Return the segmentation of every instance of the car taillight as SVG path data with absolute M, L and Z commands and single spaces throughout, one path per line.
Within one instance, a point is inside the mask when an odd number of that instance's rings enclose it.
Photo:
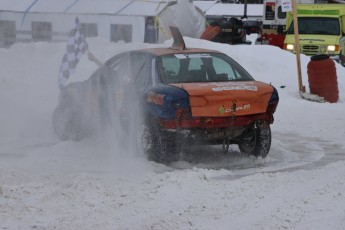
M 176 116 L 177 120 L 190 119 L 192 117 L 189 109 L 185 108 L 177 108 L 176 111 Z
M 278 104 L 278 101 L 275 102 L 271 103 L 270 103 L 267 108 L 267 112 L 268 112 L 272 114 L 275 112 Z
M 278 92 L 275 87 L 271 86 L 273 87 L 273 91 L 270 99 L 268 104 L 267 111 L 268 112 L 273 114 L 275 111 L 277 107 L 279 101 L 279 97 Z

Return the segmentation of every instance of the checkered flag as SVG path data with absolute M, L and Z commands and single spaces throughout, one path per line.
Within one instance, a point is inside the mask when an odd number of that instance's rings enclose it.
M 66 86 L 68 80 L 71 74 L 75 73 L 77 65 L 82 56 L 88 48 L 88 45 L 86 41 L 85 36 L 81 28 L 78 17 L 75 20 L 76 27 L 69 34 L 69 36 L 67 42 L 67 48 L 66 52 L 63 57 L 60 69 L 59 77 L 59 81 L 60 87 L 62 87 Z

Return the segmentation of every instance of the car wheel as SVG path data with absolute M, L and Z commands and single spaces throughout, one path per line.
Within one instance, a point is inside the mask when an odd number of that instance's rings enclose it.
M 54 130 L 56 134 L 60 140 L 65 141 L 69 140 L 78 141 L 82 139 L 81 131 L 80 122 L 77 115 L 76 114 L 72 109 L 66 108 L 62 106 L 59 106 L 54 110 L 52 120 Z
M 175 150 L 175 141 L 174 134 L 172 134 L 160 129 L 157 124 L 150 123 L 143 125 L 140 143 L 141 148 L 146 155 L 149 161 L 153 161 L 159 163 L 168 164 L 172 162 L 177 160 L 177 154 Z
M 269 152 L 271 145 L 271 132 L 269 124 L 255 123 L 243 133 L 239 143 L 238 145 L 241 152 L 244 153 L 248 154 L 253 155 L 256 157 L 262 156 L 260 157 L 265 158 Z

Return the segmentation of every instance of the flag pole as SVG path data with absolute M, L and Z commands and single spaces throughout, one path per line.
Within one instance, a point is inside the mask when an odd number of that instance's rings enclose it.
M 301 93 L 305 93 L 305 86 L 303 86 L 301 69 L 300 54 L 299 37 L 298 22 L 297 11 L 297 7 L 296 0 L 292 0 L 292 8 L 294 27 L 295 46 L 296 57 L 297 67 L 298 82 L 299 92 Z
M 99 67 L 103 66 L 104 63 L 102 62 L 97 58 L 96 57 L 94 54 L 89 51 L 89 49 L 87 49 L 88 59 L 93 62 L 97 64 Z

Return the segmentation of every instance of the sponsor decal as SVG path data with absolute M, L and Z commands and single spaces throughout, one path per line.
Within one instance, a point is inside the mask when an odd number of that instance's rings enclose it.
M 257 86 L 241 85 L 243 86 L 237 85 L 239 86 L 234 85 L 236 86 L 224 86 L 213 88 L 212 87 L 212 91 L 218 92 L 221 91 L 258 91 Z
M 219 112 L 222 116 L 225 112 L 225 110 L 224 106 L 221 106 L 218 111 L 219 111 Z
M 190 54 L 175 54 L 175 57 L 179 59 L 194 58 L 211 58 L 211 55 L 206 53 L 197 53 L 193 54 L 194 53 Z
M 211 90 L 215 92 L 224 91 L 258 91 L 258 87 L 251 82 L 244 83 L 226 82 L 213 82 L 211 83 L 206 84 L 209 85 L 214 88 L 211 88 Z M 205 83 L 201 83 L 198 85 L 203 86 L 205 85 Z
M 164 101 L 164 99 L 165 95 L 161 94 L 153 93 L 155 92 L 150 92 L 147 97 L 147 102 L 158 105 L 163 105 Z
M 325 40 L 323 39 L 299 39 L 299 41 L 315 42 L 325 42 Z
M 235 112 L 234 109 L 234 107 L 236 111 L 244 110 L 248 110 L 252 107 L 251 106 L 250 104 L 245 104 L 241 106 L 230 107 L 226 108 L 223 106 L 222 105 L 219 109 L 219 113 L 222 115 L 226 113 Z
M 245 82 L 247 83 L 239 82 L 210 82 L 212 83 L 208 83 L 211 85 L 220 87 L 221 86 L 248 86 L 253 85 L 256 83 L 250 82 Z

